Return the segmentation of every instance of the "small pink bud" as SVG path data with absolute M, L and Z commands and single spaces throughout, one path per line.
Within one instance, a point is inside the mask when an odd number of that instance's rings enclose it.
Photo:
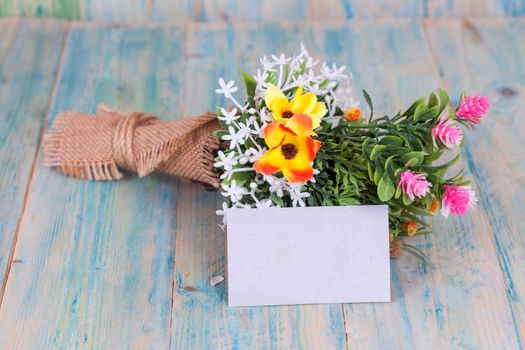
M 413 201 L 416 197 L 420 198 L 425 196 L 429 191 L 431 186 L 431 183 L 427 181 L 425 176 L 422 174 L 417 174 L 410 171 L 406 171 L 400 174 L 400 180 L 399 184 L 403 192 Z
M 448 148 L 452 148 L 460 144 L 463 136 L 461 127 L 455 124 L 454 122 L 443 115 L 439 122 L 436 126 L 432 128 L 432 134 L 434 141 L 434 145 L 437 139 L 442 143 Z
M 472 125 L 480 123 L 480 118 L 486 113 L 490 106 L 490 103 L 488 97 L 480 95 L 475 95 L 473 96 L 466 96 L 461 99 L 460 105 L 456 113 L 457 117 L 465 120 Z
M 446 217 L 451 213 L 454 215 L 463 215 L 468 212 L 469 208 L 473 207 L 476 200 L 475 193 L 470 186 L 466 186 L 444 185 L 445 192 L 442 197 L 442 214 Z

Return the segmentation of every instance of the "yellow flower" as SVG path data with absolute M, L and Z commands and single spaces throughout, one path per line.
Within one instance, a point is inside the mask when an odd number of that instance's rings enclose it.
M 291 182 L 297 182 L 304 183 L 312 178 L 313 174 L 313 169 L 310 164 L 314 159 L 320 147 L 320 142 L 308 136 L 299 134 L 278 121 L 274 121 L 265 127 L 264 134 L 265 142 L 271 148 L 254 163 L 254 168 L 257 172 L 269 175 L 281 171 L 286 179 Z M 297 115 L 290 120 L 294 126 L 296 126 L 295 130 L 308 130 L 308 125 L 302 125 L 303 122 L 311 125 L 311 119 L 305 116 Z
M 327 112 L 326 105 L 322 102 L 317 102 L 317 98 L 315 94 L 311 92 L 302 95 L 303 90 L 300 86 L 296 91 L 293 98 L 289 101 L 280 89 L 270 83 L 265 95 L 265 102 L 267 106 L 272 112 L 275 119 L 288 126 L 288 121 L 295 115 L 299 114 L 308 115 L 312 120 L 313 129 L 319 127 L 321 119 Z
M 358 121 L 362 113 L 361 109 L 357 107 L 351 107 L 345 112 L 345 116 L 347 120 L 354 122 Z

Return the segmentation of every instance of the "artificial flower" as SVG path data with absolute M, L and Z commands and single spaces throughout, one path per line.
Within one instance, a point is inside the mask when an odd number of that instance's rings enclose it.
M 430 182 L 428 182 L 423 174 L 417 174 L 410 171 L 404 171 L 400 176 L 399 184 L 403 192 L 413 201 L 416 197 L 420 198 L 425 196 L 429 191 L 431 186 L 432 186 Z
M 358 121 L 362 113 L 361 109 L 357 107 L 352 107 L 348 109 L 347 109 L 345 113 L 345 118 L 350 121 L 354 122 Z
M 480 123 L 480 118 L 486 113 L 490 106 L 489 100 L 486 96 L 478 95 L 472 96 L 466 96 L 461 99 L 460 105 L 456 113 L 457 117 L 465 120 L 472 125 Z
M 432 128 L 432 135 L 434 140 L 434 144 L 436 147 L 436 141 L 438 140 L 444 145 L 448 148 L 452 148 L 460 144 L 463 136 L 462 130 L 459 125 L 454 124 L 453 120 L 448 119 L 444 114 L 436 126 Z
M 442 212 L 443 216 L 447 217 L 451 213 L 454 215 L 463 215 L 468 212 L 469 208 L 473 207 L 476 200 L 475 193 L 469 186 L 444 185 L 444 192 L 442 196 Z
M 418 227 L 416 222 L 412 220 L 408 221 L 406 221 L 403 225 L 406 230 L 407 230 L 407 234 L 410 236 L 414 236 L 417 231 L 417 229 Z
M 282 171 L 285 178 L 292 183 L 304 183 L 312 178 L 313 174 L 313 169 L 311 163 L 314 159 L 320 147 L 320 142 L 312 139 L 311 137 L 299 135 L 278 121 L 275 121 L 266 126 L 264 133 L 265 144 L 271 149 L 254 163 L 254 168 L 257 172 L 269 175 Z
M 429 209 L 428 207 L 428 212 L 433 215 L 434 215 L 439 211 L 440 207 L 440 201 L 435 198 L 433 198 L 431 202 Z
M 318 102 L 316 96 L 313 92 L 309 92 L 303 95 L 303 88 L 298 86 L 293 98 L 289 101 L 281 90 L 274 85 L 269 84 L 264 98 L 267 106 L 272 112 L 275 119 L 281 122 L 287 126 L 292 117 L 299 114 L 309 116 L 312 120 L 312 126 L 314 130 L 320 125 L 321 119 L 327 112 L 327 108 L 323 102 Z

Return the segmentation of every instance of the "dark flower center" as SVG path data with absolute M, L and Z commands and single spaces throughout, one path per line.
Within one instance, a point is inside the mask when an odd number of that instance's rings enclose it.
M 298 150 L 294 144 L 288 143 L 287 144 L 283 144 L 281 147 L 281 151 L 284 157 L 288 160 L 292 159 L 295 157 L 298 152 Z
M 288 119 L 293 117 L 294 113 L 290 111 L 284 111 L 286 112 L 282 113 L 282 117 Z

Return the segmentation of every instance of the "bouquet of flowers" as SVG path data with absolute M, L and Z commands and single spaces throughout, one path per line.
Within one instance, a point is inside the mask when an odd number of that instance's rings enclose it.
M 217 211 L 227 223 L 226 209 L 232 207 L 246 208 L 388 204 L 392 256 L 399 255 L 401 244 L 397 237 L 428 233 L 429 227 L 423 218 L 441 211 L 444 216 L 465 214 L 476 203 L 475 194 L 461 171 L 450 177 L 447 171 L 460 157 L 439 161 L 444 154 L 463 144 L 463 127 L 473 128 L 490 107 L 487 97 L 460 95 L 459 106 L 450 107 L 448 94 L 441 89 L 424 99 L 415 100 L 408 108 L 393 115 L 376 117 L 370 96 L 362 91 L 369 110 L 366 117 L 352 94 L 350 74 L 345 74 L 345 67 L 318 63 L 301 44 L 301 51 L 292 57 L 280 56 L 263 57 L 255 75 L 242 73 L 247 97 L 241 104 L 235 95 L 239 91 L 234 82 L 220 78 L 217 92 L 230 101 L 229 106 L 217 108 L 216 114 L 206 113 L 198 117 L 164 120 L 143 112 L 126 113 L 103 106 L 94 115 L 68 111 L 59 114 L 44 139 L 45 163 L 70 176 L 95 180 L 119 180 L 127 170 L 144 176 L 156 170 L 198 181 L 219 190 L 225 198 L 222 209 Z
M 292 57 L 279 56 L 263 57 L 260 61 L 262 66 L 254 76 L 242 73 L 248 99 L 240 104 L 234 94 L 239 90 L 233 81 L 226 82 L 220 77 L 217 92 L 232 102 L 229 107 L 219 107 L 216 112 L 221 128 L 214 133 L 223 141 L 216 155 L 214 166 L 219 170 L 222 194 L 225 198 L 222 210 L 216 211 L 226 219 L 226 209 L 232 207 L 247 208 L 384 204 L 389 205 L 389 224 L 393 253 L 398 255 L 400 244 L 395 237 L 429 233 L 429 227 L 423 218 L 441 212 L 446 218 L 449 214 L 464 215 L 476 202 L 475 194 L 461 171 L 449 177 L 446 171 L 459 160 L 460 154 L 445 162 L 439 160 L 446 153 L 463 144 L 463 126 L 470 128 L 477 124 L 489 108 L 487 97 L 462 95 L 458 106 L 451 108 L 448 94 L 440 89 L 427 99 L 419 98 L 406 109 L 391 116 L 376 117 L 370 95 L 362 91 L 370 113 L 365 117 L 357 101 L 353 98 L 350 85 L 351 74 L 345 74 L 345 68 L 318 62 L 311 57 L 302 44 L 300 52 Z

